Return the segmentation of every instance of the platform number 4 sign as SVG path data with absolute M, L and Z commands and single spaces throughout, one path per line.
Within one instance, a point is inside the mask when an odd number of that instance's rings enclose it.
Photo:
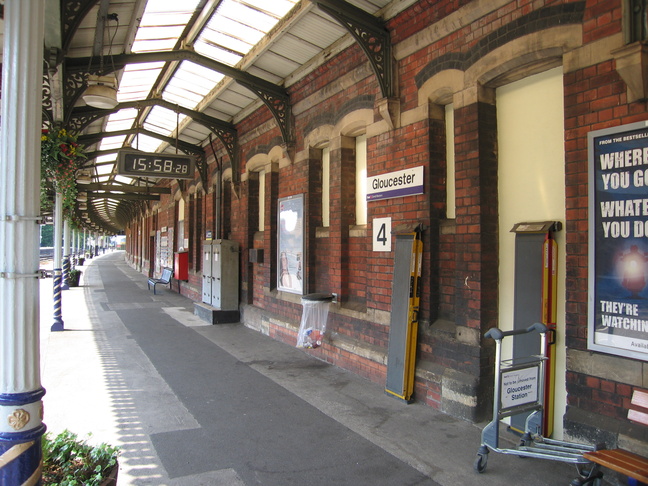
M 388 252 L 392 250 L 391 220 L 391 216 L 386 218 L 377 218 L 373 220 L 373 251 Z

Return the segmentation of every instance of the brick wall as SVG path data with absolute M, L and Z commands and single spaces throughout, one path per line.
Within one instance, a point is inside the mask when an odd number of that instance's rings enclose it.
M 566 342 L 569 349 L 586 350 L 588 330 L 588 171 L 587 133 L 591 131 L 641 121 L 647 119 L 646 104 L 642 102 L 628 104 L 626 100 L 626 86 L 617 73 L 614 61 L 610 60 L 565 74 L 566 193 L 567 221 L 566 227 L 567 247 L 567 294 L 566 298 L 567 316 Z M 586 412 L 625 421 L 632 387 L 625 383 L 611 381 L 580 372 L 570 371 L 567 375 L 568 404 Z M 608 32 L 619 32 L 620 24 L 618 8 L 611 8 L 608 2 L 600 2 L 594 6 L 590 19 L 586 22 L 584 35 L 588 38 L 596 39 Z M 593 18 L 593 11 L 608 12 L 599 19 Z M 619 360 L 619 373 L 623 374 L 624 362 Z

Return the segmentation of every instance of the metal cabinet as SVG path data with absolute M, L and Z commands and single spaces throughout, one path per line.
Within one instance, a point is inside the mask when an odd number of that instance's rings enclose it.
M 204 241 L 203 248 L 203 302 L 221 310 L 232 311 L 238 310 L 239 264 L 239 249 L 237 243 L 229 240 Z
M 203 261 L 202 264 L 202 302 L 211 305 L 212 299 L 212 240 L 204 241 L 202 256 Z

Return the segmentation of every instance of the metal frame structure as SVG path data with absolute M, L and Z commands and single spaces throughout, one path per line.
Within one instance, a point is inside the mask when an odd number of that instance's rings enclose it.
M 222 145 L 232 170 L 232 183 L 239 183 L 241 169 L 238 136 L 235 124 L 236 116 L 227 119 L 215 117 L 208 113 L 208 102 L 194 109 L 163 99 L 162 92 L 183 62 L 193 63 L 225 77 L 216 91 L 225 92 L 232 83 L 245 88 L 258 103 L 268 109 L 280 131 L 286 153 L 290 155 L 295 144 L 295 136 L 292 100 L 286 84 L 286 76 L 303 70 L 308 61 L 300 49 L 287 51 L 294 35 L 292 29 L 307 32 L 301 24 L 312 26 L 317 24 L 307 49 L 313 60 L 320 53 L 332 48 L 346 35 L 362 49 L 376 76 L 384 99 L 376 100 L 380 113 L 385 117 L 385 99 L 392 105 L 395 95 L 393 58 L 390 35 L 378 8 L 389 2 L 376 0 L 366 3 L 338 0 L 314 0 L 299 2 L 285 18 L 237 65 L 229 65 L 201 54 L 194 49 L 194 44 L 222 4 L 223 0 L 201 0 L 172 50 L 165 51 L 131 52 L 138 23 L 132 20 L 143 16 L 146 1 L 134 2 L 133 6 L 112 5 L 110 0 L 60 0 L 60 40 L 46 43 L 43 82 L 43 117 L 46 126 L 62 127 L 79 136 L 91 153 L 83 168 L 100 167 L 95 158 L 111 152 L 99 149 L 99 144 L 105 137 L 126 136 L 124 148 L 132 148 L 133 139 L 139 135 L 156 138 L 161 141 L 160 147 L 176 147 L 188 154 L 196 155 L 200 181 L 205 188 L 208 184 L 208 163 L 204 148 L 211 145 L 209 140 L 213 134 Z M 128 65 L 163 62 L 163 68 L 148 96 L 137 100 L 119 103 L 115 109 L 99 110 L 84 106 L 79 101 L 90 75 L 120 74 Z M 166 136 L 142 129 L 146 119 L 154 108 L 163 108 L 189 117 L 190 121 Z M 106 48 L 103 29 L 109 28 L 117 18 L 116 10 L 132 8 L 131 21 L 125 36 L 120 34 L 121 52 L 113 54 L 104 62 Z M 272 46 L 281 44 L 283 51 L 295 54 L 287 63 L 296 67 L 294 72 L 276 70 L 264 59 L 262 68 L 256 64 Z M 105 130 L 108 115 L 133 107 L 139 111 L 130 129 L 114 132 Z M 112 232 L 123 226 L 123 221 L 114 220 L 115 209 L 99 216 L 97 211 L 87 210 L 94 225 Z M 93 44 L 88 46 L 92 55 L 76 57 L 70 53 L 82 52 L 76 39 L 81 35 L 88 36 L 87 29 L 96 10 L 96 17 Z M 200 141 L 184 136 L 185 128 L 194 122 L 207 129 L 208 135 Z M 108 198 L 106 204 L 118 206 L 118 198 Z M 116 181 L 113 171 L 111 186 L 125 185 Z M 89 193 L 89 199 L 96 201 L 101 197 Z M 155 181 L 147 181 L 142 188 L 155 185 Z M 228 166 L 218 162 L 221 172 Z

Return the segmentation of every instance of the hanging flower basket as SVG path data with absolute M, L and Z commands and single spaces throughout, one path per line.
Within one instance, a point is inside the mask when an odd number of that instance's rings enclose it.
M 71 221 L 77 196 L 76 177 L 76 172 L 86 158 L 83 147 L 77 143 L 77 137 L 69 134 L 65 129 L 43 130 L 41 138 L 41 206 L 45 209 L 51 209 L 53 195 L 59 192 L 62 196 L 64 218 Z

